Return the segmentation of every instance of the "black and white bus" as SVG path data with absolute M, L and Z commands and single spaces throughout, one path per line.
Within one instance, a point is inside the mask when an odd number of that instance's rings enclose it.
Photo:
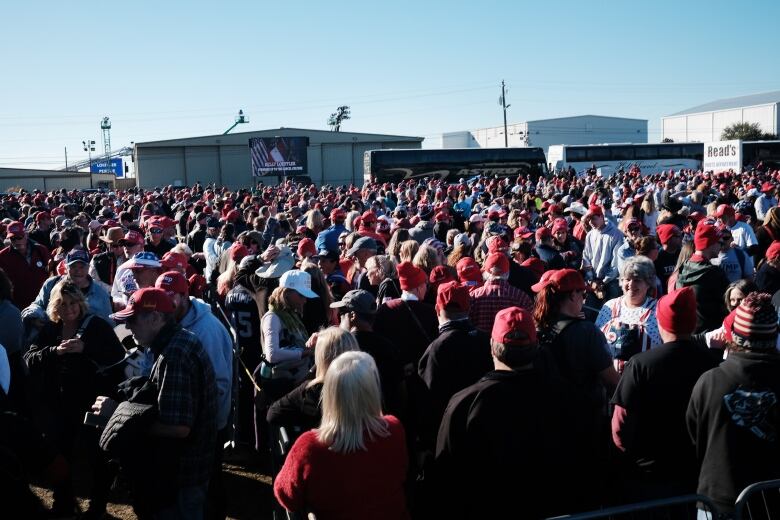
M 548 152 L 551 167 L 557 171 L 571 167 L 580 175 L 584 175 L 586 171 L 594 166 L 606 178 L 622 169 L 628 172 L 633 165 L 637 165 L 643 174 L 655 174 L 671 170 L 692 169 L 697 170 L 701 168 L 703 157 L 703 143 L 656 143 L 652 144 L 607 144 L 585 145 L 551 145 Z
M 477 176 L 502 177 L 515 177 L 522 174 L 530 177 L 535 182 L 539 177 L 548 175 L 546 158 L 542 148 L 464 148 L 462 149 L 392 149 L 368 151 L 364 153 L 364 182 L 395 183 L 410 179 L 418 179 L 426 177 L 445 179 L 449 183 L 456 183 L 462 178 L 472 178 Z

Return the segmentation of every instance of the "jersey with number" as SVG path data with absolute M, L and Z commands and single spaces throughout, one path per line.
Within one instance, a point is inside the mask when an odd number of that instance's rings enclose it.
M 261 332 L 259 311 L 255 300 L 251 292 L 245 286 L 237 285 L 228 292 L 225 301 L 225 307 L 229 318 L 237 333 L 239 346 L 242 351 L 261 351 Z

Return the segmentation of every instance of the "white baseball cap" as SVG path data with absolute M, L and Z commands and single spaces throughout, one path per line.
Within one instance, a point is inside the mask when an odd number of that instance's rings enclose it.
M 279 286 L 285 288 L 293 289 L 306 298 L 318 298 L 319 296 L 311 290 L 311 277 L 307 272 L 299 270 L 291 270 L 284 273 L 279 280 Z

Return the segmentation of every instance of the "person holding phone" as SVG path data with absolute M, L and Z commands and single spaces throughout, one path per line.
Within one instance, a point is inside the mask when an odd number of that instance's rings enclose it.
M 52 439 L 67 461 L 86 458 L 91 462 L 94 483 L 89 508 L 95 513 L 105 511 L 111 480 L 107 466 L 97 451 L 97 439 L 91 442 L 76 442 L 84 435 L 97 434 L 81 428 L 82 419 L 98 395 L 110 395 L 115 387 L 123 378 L 122 368 L 118 365 L 126 353 L 109 323 L 102 318 L 88 312 L 88 305 L 83 291 L 70 279 L 64 278 L 53 287 L 47 310 L 49 320 L 43 327 L 35 342 L 24 356 L 33 382 L 33 400 L 37 405 L 33 411 L 47 437 Z M 73 512 L 77 506 L 70 481 L 54 489 L 55 509 Z M 82 453 L 76 446 L 95 446 L 89 453 Z

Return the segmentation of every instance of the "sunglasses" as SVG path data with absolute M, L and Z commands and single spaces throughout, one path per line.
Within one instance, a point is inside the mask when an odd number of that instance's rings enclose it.
M 160 234 L 164 231 L 160 228 L 152 228 L 151 230 L 150 228 L 150 233 L 155 234 Z
M 11 235 L 10 240 L 15 241 L 20 241 L 24 239 L 24 236 L 12 236 Z

